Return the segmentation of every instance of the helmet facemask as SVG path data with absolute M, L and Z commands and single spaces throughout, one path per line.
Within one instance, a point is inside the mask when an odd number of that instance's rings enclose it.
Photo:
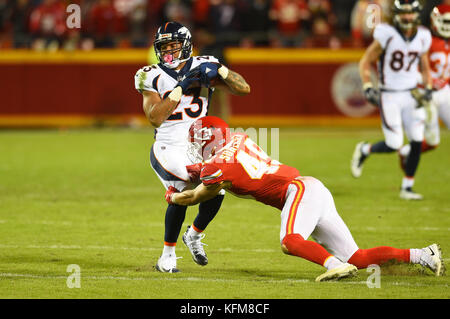
M 394 3 L 394 14 L 393 23 L 397 26 L 403 31 L 414 29 L 420 24 L 420 12 L 422 8 L 419 2 L 415 0 L 411 2 L 409 1 L 406 3 L 403 1 L 396 0 Z M 410 15 L 410 17 L 406 17 L 405 15 Z
M 171 69 L 175 69 L 182 63 L 188 60 L 192 53 L 192 45 L 190 32 L 187 28 L 182 26 L 177 31 L 163 33 L 160 27 L 156 35 L 156 39 L 154 42 L 154 49 L 157 57 L 163 65 Z M 163 47 L 165 44 L 174 43 L 174 42 L 179 44 L 179 48 L 168 50 L 163 51 Z M 178 57 L 175 57 L 175 54 L 180 51 Z
M 435 7 L 432 12 L 431 17 L 432 24 L 434 32 L 439 36 L 446 39 L 450 38 L 450 8 L 448 12 L 440 12 L 439 8 L 441 10 L 445 7 Z

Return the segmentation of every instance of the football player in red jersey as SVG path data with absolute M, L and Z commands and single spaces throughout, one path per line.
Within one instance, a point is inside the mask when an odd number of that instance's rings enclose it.
M 442 4 L 433 8 L 431 16 L 432 43 L 428 54 L 430 63 L 433 86 L 432 100 L 427 107 L 427 120 L 425 126 L 425 138 L 422 144 L 422 153 L 436 148 L 440 142 L 440 138 L 439 117 L 443 121 L 448 128 L 450 128 L 450 5 L 446 4 Z M 405 161 L 410 152 L 410 145 L 404 145 L 399 152 L 402 168 L 404 168 Z
M 354 276 L 359 268 L 365 268 L 372 264 L 379 264 L 391 260 L 410 263 L 416 263 L 429 268 L 439 277 L 445 272 L 439 245 L 434 244 L 422 249 L 399 249 L 385 246 L 368 249 L 359 249 L 348 228 L 337 212 L 332 195 L 320 181 L 312 177 L 300 176 L 298 170 L 272 159 L 244 133 L 231 133 L 227 124 L 218 117 L 206 116 L 195 121 L 189 129 L 190 154 L 198 159 L 196 164 L 188 167 L 192 180 L 199 179 L 200 183 L 195 189 L 179 192 L 174 188 L 169 188 L 164 196 L 169 203 L 181 205 L 194 205 L 214 197 L 220 190 L 224 189 L 238 196 L 249 197 L 281 210 L 281 219 L 280 240 L 282 251 L 287 254 L 297 256 L 326 267 L 327 271 L 316 278 L 316 281 L 334 280 Z M 306 240 L 311 235 L 315 241 Z

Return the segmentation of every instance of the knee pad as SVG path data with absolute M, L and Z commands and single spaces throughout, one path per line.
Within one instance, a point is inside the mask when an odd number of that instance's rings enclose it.
M 295 243 L 299 241 L 304 241 L 304 238 L 299 234 L 294 234 L 296 233 L 292 234 L 289 234 L 284 237 L 281 244 L 281 249 L 283 252 L 284 253 L 290 255 L 289 250 L 291 246 L 296 244 Z

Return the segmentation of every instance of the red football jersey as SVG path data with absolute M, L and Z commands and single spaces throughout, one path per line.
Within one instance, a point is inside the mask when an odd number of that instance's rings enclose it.
M 208 185 L 225 181 L 231 181 L 232 187 L 228 190 L 238 196 L 251 197 L 263 203 L 277 208 L 282 209 L 284 205 L 287 188 L 290 182 L 300 175 L 297 169 L 280 163 L 272 159 L 255 143 L 246 134 L 240 133 L 234 133 L 231 137 L 230 142 L 223 148 L 210 160 L 204 163 L 200 175 L 200 179 L 204 185 Z
M 431 69 L 431 73 L 433 80 L 433 85 L 435 89 L 439 89 L 443 87 L 449 83 L 450 73 L 450 41 L 433 35 L 431 46 L 429 50 L 429 57 Z

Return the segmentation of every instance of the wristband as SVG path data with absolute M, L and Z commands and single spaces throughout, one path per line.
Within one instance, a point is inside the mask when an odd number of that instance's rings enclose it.
M 218 70 L 219 75 L 225 80 L 227 77 L 229 73 L 229 69 L 225 66 L 222 65 Z
M 181 100 L 182 94 L 182 88 L 180 86 L 176 86 L 173 91 L 168 95 L 168 97 L 171 101 L 178 102 Z

